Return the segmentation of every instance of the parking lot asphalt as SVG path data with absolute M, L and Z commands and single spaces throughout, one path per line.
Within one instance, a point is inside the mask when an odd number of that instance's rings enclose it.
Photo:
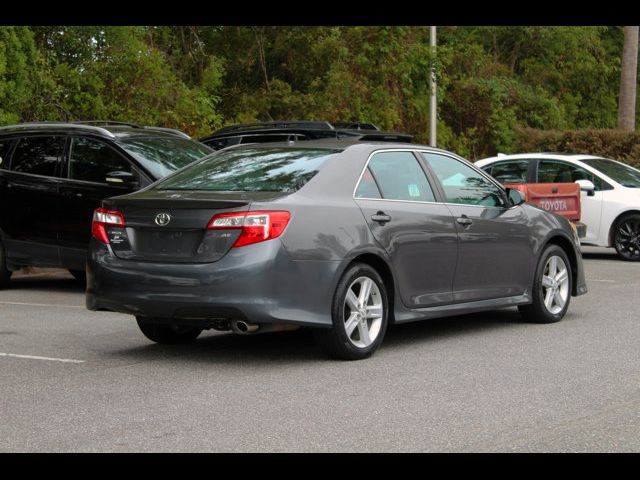
M 205 331 L 192 346 L 155 346 L 140 333 L 132 316 L 85 310 L 83 290 L 67 273 L 61 271 L 16 277 L 11 288 L 0 293 L 0 451 L 497 451 L 640 451 L 640 264 L 617 260 L 611 249 L 584 249 L 589 294 L 573 299 L 567 317 L 555 325 L 524 324 L 514 309 L 409 324 L 390 329 L 381 350 L 367 361 L 345 362 L 324 359 L 307 330 L 247 336 Z

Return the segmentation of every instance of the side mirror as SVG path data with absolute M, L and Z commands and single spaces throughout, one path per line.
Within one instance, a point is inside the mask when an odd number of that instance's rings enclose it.
M 511 188 L 507 188 L 507 193 L 509 201 L 509 202 L 512 206 L 517 206 L 522 204 L 526 201 L 524 193 L 519 190 Z
M 120 171 L 108 172 L 104 180 L 110 185 L 117 186 L 125 186 L 134 188 L 138 186 L 138 181 L 134 174 L 130 172 Z
M 594 196 L 595 194 L 595 185 L 589 180 L 583 179 L 582 179 L 574 181 L 580 186 L 580 190 L 587 193 L 588 196 Z

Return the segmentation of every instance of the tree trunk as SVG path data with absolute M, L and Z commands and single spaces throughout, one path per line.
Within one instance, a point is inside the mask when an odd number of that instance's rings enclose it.
M 618 116 L 618 128 L 629 131 L 635 131 L 635 121 L 636 99 L 638 50 L 638 40 L 639 26 L 624 26 L 624 42 L 622 56 L 622 63 L 620 85 Z

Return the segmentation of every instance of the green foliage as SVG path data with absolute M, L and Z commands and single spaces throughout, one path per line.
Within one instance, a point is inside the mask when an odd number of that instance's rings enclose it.
M 518 133 L 515 141 L 510 150 L 504 151 L 506 153 L 526 151 L 531 152 L 561 152 L 597 155 L 621 161 L 640 168 L 640 132 L 628 132 L 616 129 L 591 129 L 567 131 L 522 129 Z
M 20 112 L 28 103 L 32 89 L 31 74 L 34 70 L 36 59 L 36 50 L 32 32 L 26 27 L 1 26 L 0 31 L 0 125 L 14 123 L 20 120 Z
M 0 27 L 0 124 L 37 120 L 114 119 L 181 128 L 194 135 L 206 134 L 225 124 L 247 121 L 295 119 L 373 122 L 386 129 L 412 133 L 418 142 L 428 142 L 429 72 L 433 63 L 438 79 L 438 144 L 473 159 L 513 149 L 523 128 L 562 130 L 615 128 L 622 34 L 620 27 L 439 27 L 437 56 L 430 51 L 428 27 L 389 27 L 367 26 L 341 27 L 279 27 L 157 26 L 151 27 L 43 26 L 39 27 Z

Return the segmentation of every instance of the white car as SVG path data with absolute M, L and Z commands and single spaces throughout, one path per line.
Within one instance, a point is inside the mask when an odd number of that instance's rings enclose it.
M 478 161 L 474 163 L 502 183 L 579 183 L 581 187 L 581 221 L 587 225 L 586 236 L 580 240 L 582 244 L 614 248 L 623 259 L 640 262 L 640 170 L 616 161 L 596 156 L 572 154 L 536 153 L 526 154 L 500 155 Z

